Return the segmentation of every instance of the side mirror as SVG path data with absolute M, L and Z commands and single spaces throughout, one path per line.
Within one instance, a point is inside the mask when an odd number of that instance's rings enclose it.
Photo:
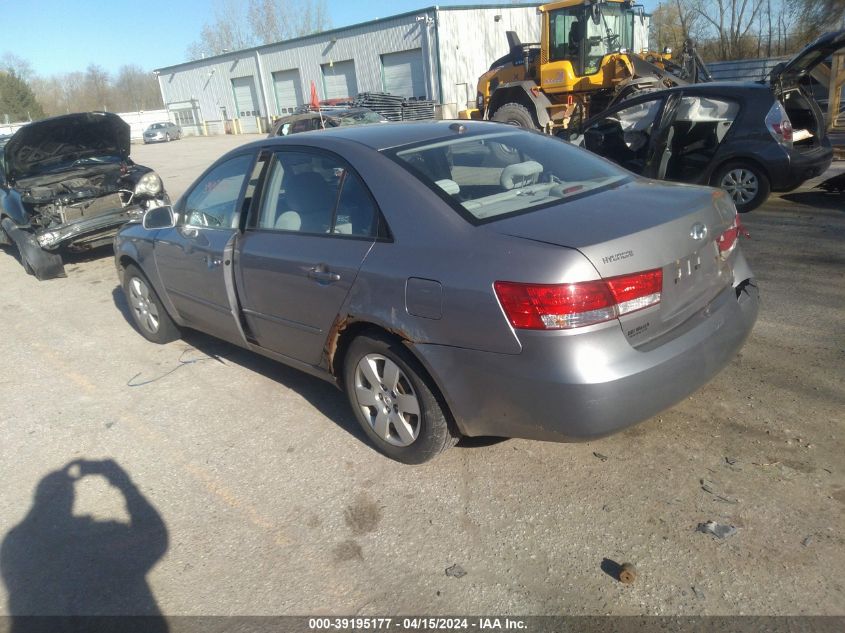
M 145 212 L 142 221 L 142 225 L 145 229 L 152 230 L 156 229 L 173 228 L 177 222 L 177 215 L 169 204 L 168 206 L 155 207 Z

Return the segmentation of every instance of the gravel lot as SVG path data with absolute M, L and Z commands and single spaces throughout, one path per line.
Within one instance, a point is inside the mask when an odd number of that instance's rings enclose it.
M 4 538 L 0 615 L 23 610 L 62 611 L 57 595 L 82 586 L 123 596 L 119 612 L 201 614 L 415 613 L 618 614 L 845 614 L 845 334 L 845 201 L 804 190 L 776 198 L 744 218 L 753 236 L 742 245 L 759 280 L 763 302 L 757 327 L 739 357 L 709 385 L 671 410 L 622 434 L 592 443 L 566 445 L 514 440 L 470 440 L 423 467 L 402 466 L 379 455 L 364 442 L 343 395 L 330 385 L 199 333 L 163 347 L 150 344 L 131 328 L 109 248 L 70 261 L 67 278 L 41 282 L 25 274 L 11 250 L 0 251 L 0 322 L 4 327 L 0 365 L 0 538 Z M 174 200 L 214 157 L 252 137 L 219 137 L 132 148 L 135 161 L 157 168 Z M 113 487 L 102 476 L 48 475 L 77 460 L 112 460 L 132 479 L 133 487 L 112 467 L 81 466 L 84 471 L 109 473 Z M 737 527 L 735 534 L 721 541 L 695 530 L 709 520 Z M 612 579 L 613 564 L 634 562 L 640 575 L 630 587 Z M 456 563 L 467 573 L 460 578 L 444 573 Z M 33 579 L 33 568 L 50 580 L 49 586 Z M 94 599 L 82 598 L 89 611 L 100 608 Z

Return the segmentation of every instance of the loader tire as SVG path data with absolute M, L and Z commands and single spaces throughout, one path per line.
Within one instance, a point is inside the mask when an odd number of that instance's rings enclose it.
M 498 108 L 493 114 L 492 119 L 494 121 L 511 125 L 531 130 L 538 130 L 539 128 L 535 121 L 534 117 L 527 107 L 518 103 L 506 103 Z

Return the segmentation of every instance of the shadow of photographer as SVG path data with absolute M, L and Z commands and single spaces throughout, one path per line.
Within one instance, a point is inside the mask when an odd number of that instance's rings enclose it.
M 45 476 L 38 484 L 31 509 L 24 519 L 7 534 L 0 547 L 0 571 L 8 593 L 8 612 L 12 616 L 11 633 L 21 633 L 44 630 L 44 620 L 27 616 L 110 616 L 123 615 L 144 616 L 144 630 L 150 633 L 166 633 L 168 628 L 146 579 L 146 575 L 168 549 L 167 528 L 160 515 L 141 493 L 124 470 L 113 460 L 94 461 L 77 460 Z M 101 476 L 123 496 L 130 523 L 73 515 L 76 483 L 88 476 Z M 76 631 L 81 622 L 62 618 L 50 619 L 50 631 Z

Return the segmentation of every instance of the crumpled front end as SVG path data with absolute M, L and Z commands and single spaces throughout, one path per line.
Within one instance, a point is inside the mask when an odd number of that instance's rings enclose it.
M 134 204 L 124 207 L 111 208 L 107 211 L 93 216 L 82 216 L 53 228 L 49 228 L 35 234 L 35 238 L 40 247 L 45 250 L 54 251 L 61 249 L 73 252 L 80 252 L 110 243 L 121 226 L 134 219 L 141 219 L 146 209 Z
M 119 227 L 133 219 L 140 218 L 146 210 L 167 203 L 168 199 L 162 188 L 160 178 L 152 172 L 146 172 L 134 186 L 123 177 L 114 178 L 115 174 L 99 174 L 62 180 L 58 182 L 33 186 L 23 191 L 21 199 L 31 210 L 31 222 L 35 238 L 41 248 L 53 251 L 60 249 L 76 252 L 90 249 L 110 242 Z
M 61 255 L 66 252 L 81 252 L 111 243 L 119 228 L 131 220 L 140 219 L 146 210 L 169 203 L 160 178 L 156 173 L 143 167 L 114 164 L 91 166 L 66 172 L 41 174 L 16 183 L 16 199 L 24 213 L 14 221 L 3 222 L 3 230 L 18 248 L 25 267 L 40 280 L 64 275 Z

